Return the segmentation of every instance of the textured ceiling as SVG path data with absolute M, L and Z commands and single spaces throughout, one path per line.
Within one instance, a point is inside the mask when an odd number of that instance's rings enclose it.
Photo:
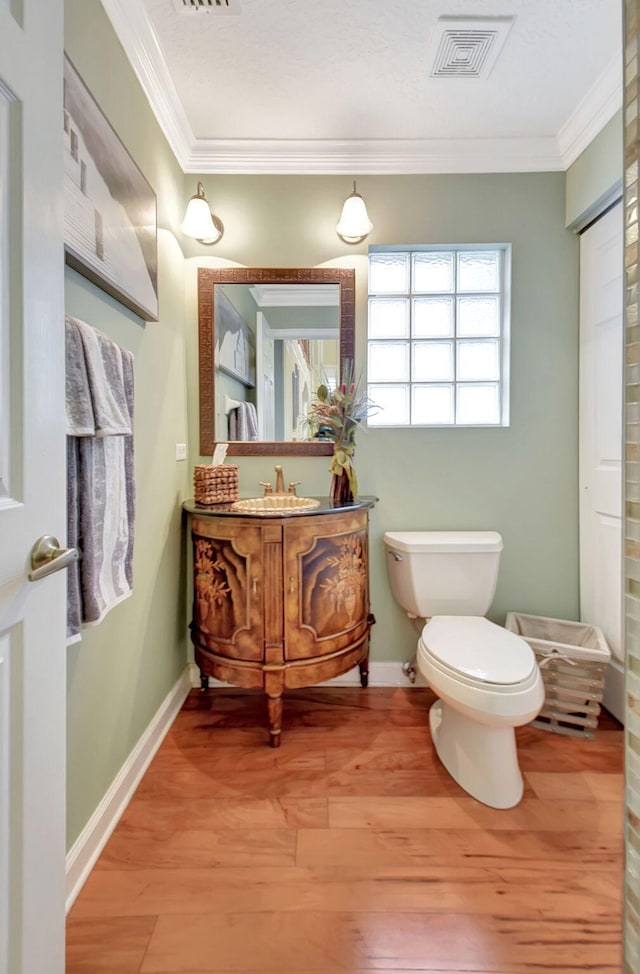
M 244 140 L 463 139 L 555 136 L 573 113 L 581 99 L 619 50 L 621 41 L 621 0 L 340 0 L 242 0 L 239 16 L 176 12 L 175 0 L 139 0 L 145 8 L 195 138 Z M 430 79 L 431 40 L 438 16 L 514 16 L 512 29 L 489 79 Z

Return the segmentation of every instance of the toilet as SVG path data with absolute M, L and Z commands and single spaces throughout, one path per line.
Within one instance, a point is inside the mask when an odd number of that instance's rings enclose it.
M 429 720 L 432 739 L 440 761 L 458 784 L 470 795 L 490 807 L 505 809 L 517 805 L 523 795 L 523 781 L 516 750 L 515 728 L 536 718 L 544 703 L 544 686 L 532 649 L 521 637 L 483 618 L 494 598 L 503 543 L 498 532 L 430 532 L 389 532 L 384 534 L 388 575 L 393 595 L 411 618 L 427 618 L 418 642 L 416 667 L 439 699 L 430 707 Z

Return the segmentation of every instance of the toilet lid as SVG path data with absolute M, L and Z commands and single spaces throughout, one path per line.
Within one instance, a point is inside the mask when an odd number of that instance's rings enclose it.
M 436 661 L 448 668 L 478 681 L 498 685 L 511 685 L 521 683 L 529 677 L 535 668 L 535 657 L 529 645 L 519 636 L 481 617 L 435 616 L 425 626 L 422 633 L 423 644 Z

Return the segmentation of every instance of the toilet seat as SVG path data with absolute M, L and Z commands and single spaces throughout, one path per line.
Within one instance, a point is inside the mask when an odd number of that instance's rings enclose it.
M 456 680 L 467 685 L 487 688 L 499 693 L 523 689 L 537 678 L 537 666 L 533 652 L 525 640 L 482 617 L 472 616 L 435 616 L 425 625 L 419 643 L 419 651 L 428 658 L 432 666 Z
M 516 684 L 494 684 L 465 676 L 458 671 L 439 662 L 430 654 L 428 649 L 420 639 L 418 646 L 417 661 L 419 671 L 425 676 L 425 665 L 431 668 L 431 681 L 435 671 L 448 679 L 461 688 L 466 687 L 499 697 L 513 695 L 529 689 L 534 686 L 539 679 L 539 669 L 535 667 L 528 678 Z M 428 678 L 427 682 L 431 682 Z

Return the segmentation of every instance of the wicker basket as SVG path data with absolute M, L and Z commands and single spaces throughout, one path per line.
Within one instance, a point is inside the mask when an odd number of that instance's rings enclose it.
M 505 624 L 507 629 L 522 636 L 534 651 L 542 675 L 545 688 L 545 702 L 542 710 L 532 725 L 555 733 L 592 739 L 597 728 L 607 667 L 611 654 L 602 632 L 598 627 L 587 624 L 509 612 Z
M 194 466 L 194 497 L 197 504 L 204 506 L 211 506 L 237 500 L 239 496 L 238 485 L 238 465 L 232 464 L 206 465 L 202 464 Z

